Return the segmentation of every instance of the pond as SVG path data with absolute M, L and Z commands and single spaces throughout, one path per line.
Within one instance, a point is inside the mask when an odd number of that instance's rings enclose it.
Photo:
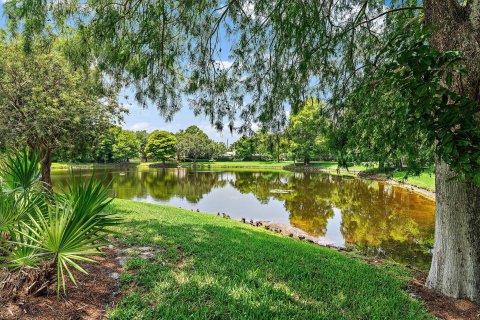
M 211 170 L 144 168 L 130 168 L 128 169 L 105 169 L 95 170 L 95 176 L 111 183 L 111 192 L 115 197 L 153 203 L 167 204 L 173 206 L 213 213 L 225 212 L 235 219 L 267 220 L 276 223 L 292 225 L 311 235 L 339 246 L 354 247 L 364 254 L 386 256 L 399 262 L 411 264 L 421 268 L 426 268 L 430 262 L 429 250 L 433 244 L 435 203 L 428 198 L 400 187 L 381 182 L 316 173 L 276 171 L 224 170 Z M 72 176 L 89 176 L 94 172 L 90 170 L 56 171 L 52 177 L 54 188 L 59 189 L 64 188 Z

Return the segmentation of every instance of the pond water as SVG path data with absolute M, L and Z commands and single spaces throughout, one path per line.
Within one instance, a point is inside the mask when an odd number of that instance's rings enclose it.
M 111 181 L 111 193 L 118 198 L 163 204 L 214 213 L 225 212 L 235 219 L 267 220 L 276 223 L 288 224 L 301 229 L 312 236 L 320 238 L 339 246 L 354 247 L 366 254 L 386 256 L 400 262 L 408 263 L 424 269 L 430 262 L 429 250 L 433 244 L 435 203 L 430 199 L 402 188 L 377 181 L 363 180 L 317 173 L 232 170 L 211 170 L 144 168 L 131 168 L 127 169 L 97 169 L 94 174 L 99 178 L 105 177 L 106 183 Z M 94 172 L 90 170 L 56 171 L 52 177 L 54 188 L 60 189 L 68 183 L 72 174 L 76 176 L 89 176 Z

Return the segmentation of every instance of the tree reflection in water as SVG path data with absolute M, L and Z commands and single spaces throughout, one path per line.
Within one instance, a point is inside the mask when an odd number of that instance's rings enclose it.
M 254 195 L 258 205 L 268 205 L 272 200 L 281 201 L 289 217 L 290 224 L 316 237 L 324 237 L 327 232 L 327 225 L 337 212 L 341 217 L 340 229 L 333 232 L 338 232 L 346 245 L 355 247 L 366 253 L 387 255 L 395 260 L 412 263 L 418 266 L 427 266 L 430 258 L 426 251 L 433 245 L 434 219 L 434 202 L 420 195 L 410 192 L 405 189 L 380 182 L 333 176 L 315 173 L 259 172 L 236 171 L 231 172 L 197 171 L 185 169 L 138 169 L 97 170 L 94 174 L 99 178 L 105 177 L 105 183 L 111 183 L 112 193 L 119 198 L 143 200 L 149 197 L 167 204 L 173 197 L 183 199 L 195 205 L 216 188 L 225 189 L 229 186 L 228 192 L 237 192 L 242 196 Z M 53 175 L 55 188 L 59 189 L 64 187 L 71 173 L 62 173 Z M 72 172 L 76 176 L 90 176 L 92 171 L 85 170 Z

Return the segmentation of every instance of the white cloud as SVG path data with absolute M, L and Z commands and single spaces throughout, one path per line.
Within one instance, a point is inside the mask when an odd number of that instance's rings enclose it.
M 220 60 L 216 60 L 215 63 L 215 64 L 218 69 L 225 70 L 230 69 L 233 64 L 233 61 Z
M 136 122 L 138 123 L 134 123 L 131 127 L 130 125 L 130 130 L 137 131 L 147 130 L 148 131 L 152 129 L 152 125 L 148 122 Z
M 242 5 L 242 9 L 249 18 L 255 19 L 255 5 L 253 1 L 247 1 Z

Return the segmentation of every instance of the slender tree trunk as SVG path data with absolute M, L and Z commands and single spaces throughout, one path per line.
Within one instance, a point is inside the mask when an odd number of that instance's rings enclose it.
M 52 188 L 51 173 L 51 150 L 48 148 L 42 148 L 40 156 L 41 156 L 40 165 L 41 163 L 41 181 L 45 183 L 48 188 L 50 189 Z
M 379 160 L 379 172 L 384 172 L 385 170 L 385 164 L 383 160 Z
M 441 159 L 437 159 L 436 170 L 436 210 L 435 243 L 432 263 L 427 282 L 427 286 L 437 290 L 448 296 L 459 298 L 466 298 L 479 302 L 480 298 L 480 188 L 471 182 L 461 181 L 451 169 Z M 480 64 L 480 4 L 478 0 L 465 2 L 465 6 L 454 0 L 424 0 L 425 15 L 426 21 L 433 31 L 430 42 L 433 47 L 442 52 L 453 50 L 458 50 L 464 53 L 463 64 L 469 76 L 455 78 L 452 84 L 452 89 L 458 93 L 479 102 Z

